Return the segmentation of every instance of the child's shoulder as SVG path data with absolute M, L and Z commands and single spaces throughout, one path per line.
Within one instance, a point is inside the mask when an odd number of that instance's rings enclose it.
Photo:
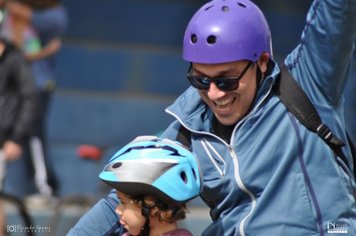
M 191 232 L 185 229 L 176 229 L 171 231 L 170 231 L 160 235 L 161 236 L 193 236 Z

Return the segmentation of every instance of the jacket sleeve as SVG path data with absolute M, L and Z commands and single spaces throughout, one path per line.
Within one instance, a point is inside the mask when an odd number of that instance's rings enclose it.
M 22 144 L 32 133 L 38 117 L 38 113 L 39 105 L 38 96 L 32 75 L 31 67 L 25 60 L 23 56 L 18 52 L 14 58 L 15 62 L 13 63 L 14 67 L 12 68 L 13 78 L 16 79 L 17 84 L 21 98 L 21 104 L 18 112 L 17 117 L 13 131 L 9 138 L 17 143 Z
M 356 0 L 315 0 L 309 10 L 306 21 L 306 25 L 302 34 L 300 43 L 296 49 L 288 56 L 286 63 L 294 76 L 309 95 L 314 102 L 335 106 L 339 104 L 340 98 L 349 73 L 352 60 L 352 56 L 355 45 L 356 25 Z
M 106 235 L 123 235 L 123 229 L 119 223 L 119 219 L 117 214 L 115 212 L 116 205 L 119 203 L 114 190 L 106 197 L 107 198 L 102 199 L 93 206 L 77 223 L 68 233 L 67 236 L 83 236 Z

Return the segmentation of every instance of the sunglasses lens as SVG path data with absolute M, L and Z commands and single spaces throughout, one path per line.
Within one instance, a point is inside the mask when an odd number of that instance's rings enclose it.
M 188 78 L 192 86 L 196 88 L 201 90 L 205 90 L 209 89 L 211 81 L 206 77 L 192 76 L 188 76 Z
M 237 89 L 239 85 L 239 80 L 235 79 L 225 78 L 219 78 L 215 80 L 215 82 L 218 88 L 223 91 L 229 91 Z

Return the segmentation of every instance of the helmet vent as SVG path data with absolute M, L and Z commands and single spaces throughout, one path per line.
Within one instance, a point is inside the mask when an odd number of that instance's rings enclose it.
M 196 34 L 192 34 L 191 37 L 191 41 L 194 45 L 196 43 L 198 39 Z
M 181 178 L 186 185 L 188 181 L 188 180 L 185 172 L 181 172 L 180 175 Z
M 115 163 L 112 165 L 113 166 L 111 167 L 115 169 L 120 167 L 121 165 L 122 167 L 122 162 L 118 162 L 116 163 Z
M 213 7 L 215 5 L 211 5 L 207 7 L 204 9 L 206 11 Z
M 211 45 L 216 43 L 216 36 L 212 35 L 211 35 L 209 37 L 208 35 L 207 42 L 208 44 L 212 44 Z
M 192 167 L 192 172 L 194 176 L 195 179 L 197 179 L 197 175 L 194 169 Z
M 224 12 L 227 12 L 231 9 L 227 6 L 223 6 L 221 10 Z
M 243 8 L 246 8 L 246 5 L 240 2 L 237 2 L 238 5 Z

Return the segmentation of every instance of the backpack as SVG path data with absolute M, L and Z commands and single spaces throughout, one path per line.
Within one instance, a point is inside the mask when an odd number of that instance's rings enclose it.
M 351 170 L 346 157 L 341 148 L 346 144 L 336 136 L 331 131 L 322 121 L 318 113 L 305 93 L 289 72 L 285 64 L 282 64 L 281 68 L 281 72 L 273 88 L 275 93 L 290 112 L 310 131 L 318 134 L 321 139 L 332 149 L 336 156 L 340 157 L 347 167 Z M 191 132 L 181 125 L 176 140 L 178 141 L 187 147 L 191 147 Z M 351 150 L 354 167 L 353 173 L 356 181 L 356 149 L 349 135 L 347 133 L 347 139 Z

